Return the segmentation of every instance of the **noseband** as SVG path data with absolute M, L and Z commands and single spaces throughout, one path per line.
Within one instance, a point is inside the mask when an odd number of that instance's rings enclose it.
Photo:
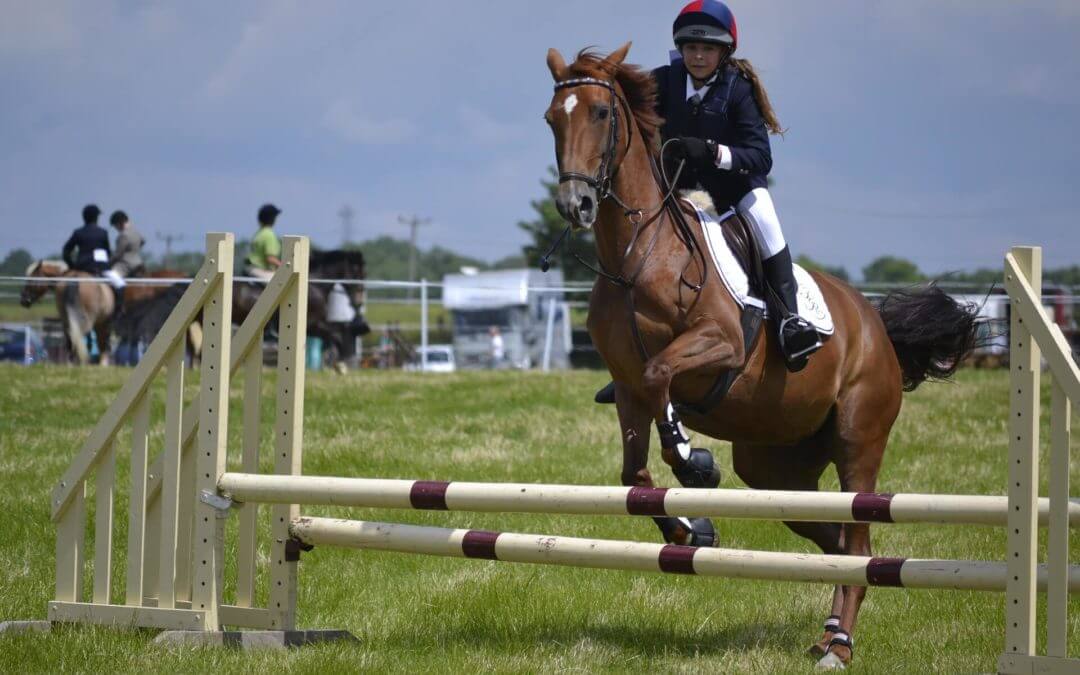
M 579 77 L 558 82 L 553 86 L 556 92 L 564 89 L 588 85 L 601 86 L 610 92 L 609 107 L 609 121 L 608 142 L 603 154 L 596 176 L 591 176 L 577 172 L 560 172 L 558 179 L 559 184 L 573 180 L 582 181 L 597 191 L 597 198 L 601 201 L 612 195 L 611 185 L 617 168 L 613 171 L 619 139 L 619 125 L 617 100 L 626 113 L 628 131 L 626 145 L 628 152 L 632 139 L 632 126 L 629 122 L 632 118 L 629 111 L 628 105 L 622 97 L 618 95 L 613 84 L 608 81 L 590 77 Z

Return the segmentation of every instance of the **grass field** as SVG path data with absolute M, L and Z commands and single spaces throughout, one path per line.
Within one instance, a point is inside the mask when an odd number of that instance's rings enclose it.
M 304 556 L 300 569 L 300 626 L 349 629 L 362 640 L 358 645 L 330 645 L 280 653 L 169 649 L 150 644 L 154 632 L 73 626 L 48 636 L 13 637 L 0 640 L 0 672 L 252 672 L 287 669 L 299 672 L 380 671 L 415 672 L 691 671 L 777 673 L 812 671 L 814 660 L 802 653 L 818 635 L 832 591 L 828 587 L 520 565 L 320 548 Z M 619 480 L 620 449 L 613 408 L 592 405 L 592 391 L 606 380 L 602 373 L 465 373 L 443 376 L 361 371 L 344 376 L 311 372 L 307 385 L 304 471 L 308 474 L 460 480 L 614 484 Z M 0 501 L 7 522 L 0 537 L 0 619 L 42 618 L 53 590 L 53 532 L 48 519 L 50 489 L 129 371 L 48 367 L 24 369 L 0 366 L 0 459 L 5 486 Z M 966 370 L 955 385 L 929 385 L 908 396 L 885 459 L 880 491 L 1004 494 L 1007 394 L 1005 372 Z M 1003 642 L 1003 595 L 988 593 L 870 589 L 856 634 L 854 670 L 877 673 L 993 671 Z M 648 519 L 355 510 L 351 517 L 521 532 L 658 541 Z M 895 525 L 874 527 L 874 548 L 877 555 L 967 559 L 1003 559 L 1004 533 L 996 529 Z M 730 520 L 716 523 L 722 547 L 817 552 L 778 523 Z M 126 533 L 121 523 L 115 533 L 114 602 L 123 596 Z M 1072 600 L 1071 654 L 1080 656 L 1080 600 Z M 271 424 L 273 377 L 268 375 L 264 390 L 263 423 Z M 676 484 L 654 452 L 651 465 L 664 486 Z M 730 467 L 726 445 L 712 442 L 719 460 Z M 115 505 L 118 522 L 129 506 L 122 497 Z M 723 487 L 742 486 L 729 469 Z M 230 447 L 239 448 L 235 411 Z M 310 508 L 308 514 L 344 513 L 326 508 Z M 1080 464 L 1074 463 L 1073 486 L 1080 485 Z M 1080 548 L 1080 535 L 1071 540 L 1074 561 Z M 828 475 L 824 487 L 836 489 L 835 476 Z

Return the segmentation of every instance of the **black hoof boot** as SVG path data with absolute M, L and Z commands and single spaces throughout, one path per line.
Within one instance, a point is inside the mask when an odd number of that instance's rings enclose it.
M 712 521 L 708 518 L 691 518 L 657 517 L 653 519 L 661 531 L 665 541 L 672 544 L 700 547 L 715 547 L 718 542 Z
M 594 397 L 594 402 L 600 404 L 615 404 L 615 387 L 614 382 L 610 382 L 596 393 Z
M 700 448 L 691 448 L 689 459 L 685 460 L 679 465 L 672 468 L 673 473 L 683 487 L 694 488 L 716 488 L 720 483 L 722 476 L 722 472 L 716 464 L 710 451 Z

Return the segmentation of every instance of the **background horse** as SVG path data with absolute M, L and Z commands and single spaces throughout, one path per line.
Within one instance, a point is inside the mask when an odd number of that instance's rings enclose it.
M 85 337 L 92 329 L 95 333 L 100 354 L 100 365 L 109 365 L 110 327 L 114 306 L 114 295 L 107 283 L 93 283 L 76 281 L 81 278 L 93 278 L 92 274 L 71 270 L 61 261 L 39 260 L 28 267 L 25 275 L 42 281 L 32 280 L 25 283 L 20 296 L 20 304 L 24 307 L 29 307 L 51 289 L 55 292 L 58 314 L 64 328 L 65 334 L 80 365 L 89 364 L 90 357 L 86 344 Z
M 325 346 L 326 361 L 344 366 L 340 359 L 349 358 L 354 352 L 354 336 L 368 334 L 370 329 L 363 316 L 365 293 L 363 284 L 347 284 L 345 288 L 356 315 L 351 323 L 336 323 L 327 320 L 328 299 L 332 289 L 332 284 L 313 283 L 319 279 L 339 279 L 357 281 L 365 279 L 365 267 L 363 253 L 357 250 L 313 250 L 310 255 L 309 266 L 310 283 L 308 289 L 308 335 L 321 338 Z M 241 323 L 255 305 L 264 284 L 236 282 L 234 286 L 233 313 L 232 321 L 235 325 Z
M 745 347 L 739 308 L 699 245 L 706 239 L 692 209 L 666 194 L 658 178 L 656 150 L 662 121 L 655 113 L 656 85 L 648 72 L 623 64 L 630 43 L 603 59 L 584 50 L 570 66 L 552 49 L 546 59 L 556 85 L 546 118 L 553 131 L 560 180 L 555 203 L 574 227 L 593 227 L 601 275 L 592 289 L 587 329 L 615 381 L 617 410 L 623 444 L 623 484 L 653 486 L 647 463 L 652 421 L 661 433 L 662 457 L 685 486 L 715 487 L 719 481 L 708 450 L 691 449 L 675 408 L 703 401 L 719 377 L 729 371 L 737 373 L 725 397 L 710 409 L 685 412 L 685 426 L 714 438 L 731 441 L 735 472 L 750 488 L 817 491 L 819 478 L 829 464 L 835 465 L 842 491 L 873 493 L 890 430 L 900 410 L 902 395 L 927 379 L 949 377 L 974 342 L 974 312 L 959 306 L 936 287 L 892 294 L 876 309 L 857 290 L 832 276 L 815 274 L 833 318 L 836 330 L 800 373 L 788 373 L 771 326 L 763 326 L 755 342 Z M 841 667 L 852 658 L 851 638 L 866 587 L 836 587 L 824 637 L 812 647 L 823 667 Z M 816 543 L 827 554 L 871 555 L 868 524 L 787 522 L 787 527 Z M 715 546 L 713 525 L 706 519 L 656 518 L 667 542 Z M 728 216 L 723 226 L 740 229 L 738 216 Z

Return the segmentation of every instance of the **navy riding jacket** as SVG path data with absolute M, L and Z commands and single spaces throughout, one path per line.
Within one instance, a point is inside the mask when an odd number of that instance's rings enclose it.
M 64 261 L 72 268 L 94 274 L 98 274 L 109 268 L 109 260 L 111 256 L 108 234 L 104 229 L 95 224 L 86 224 L 75 230 L 64 246 L 62 253 Z M 77 248 L 77 255 L 73 254 Z M 96 254 L 95 251 L 103 251 Z
M 729 147 L 732 155 L 732 169 L 727 170 L 714 166 L 700 170 L 686 165 L 679 183 L 681 189 L 689 189 L 699 184 L 708 191 L 719 211 L 732 206 L 753 189 L 767 186 L 767 176 L 772 166 L 771 147 L 764 119 L 754 97 L 752 84 L 734 65 L 725 64 L 698 106 L 686 100 L 687 74 L 682 58 L 678 57 L 668 66 L 662 66 L 652 72 L 658 86 L 657 110 L 665 120 L 662 130 L 663 141 L 683 135 L 712 140 Z

